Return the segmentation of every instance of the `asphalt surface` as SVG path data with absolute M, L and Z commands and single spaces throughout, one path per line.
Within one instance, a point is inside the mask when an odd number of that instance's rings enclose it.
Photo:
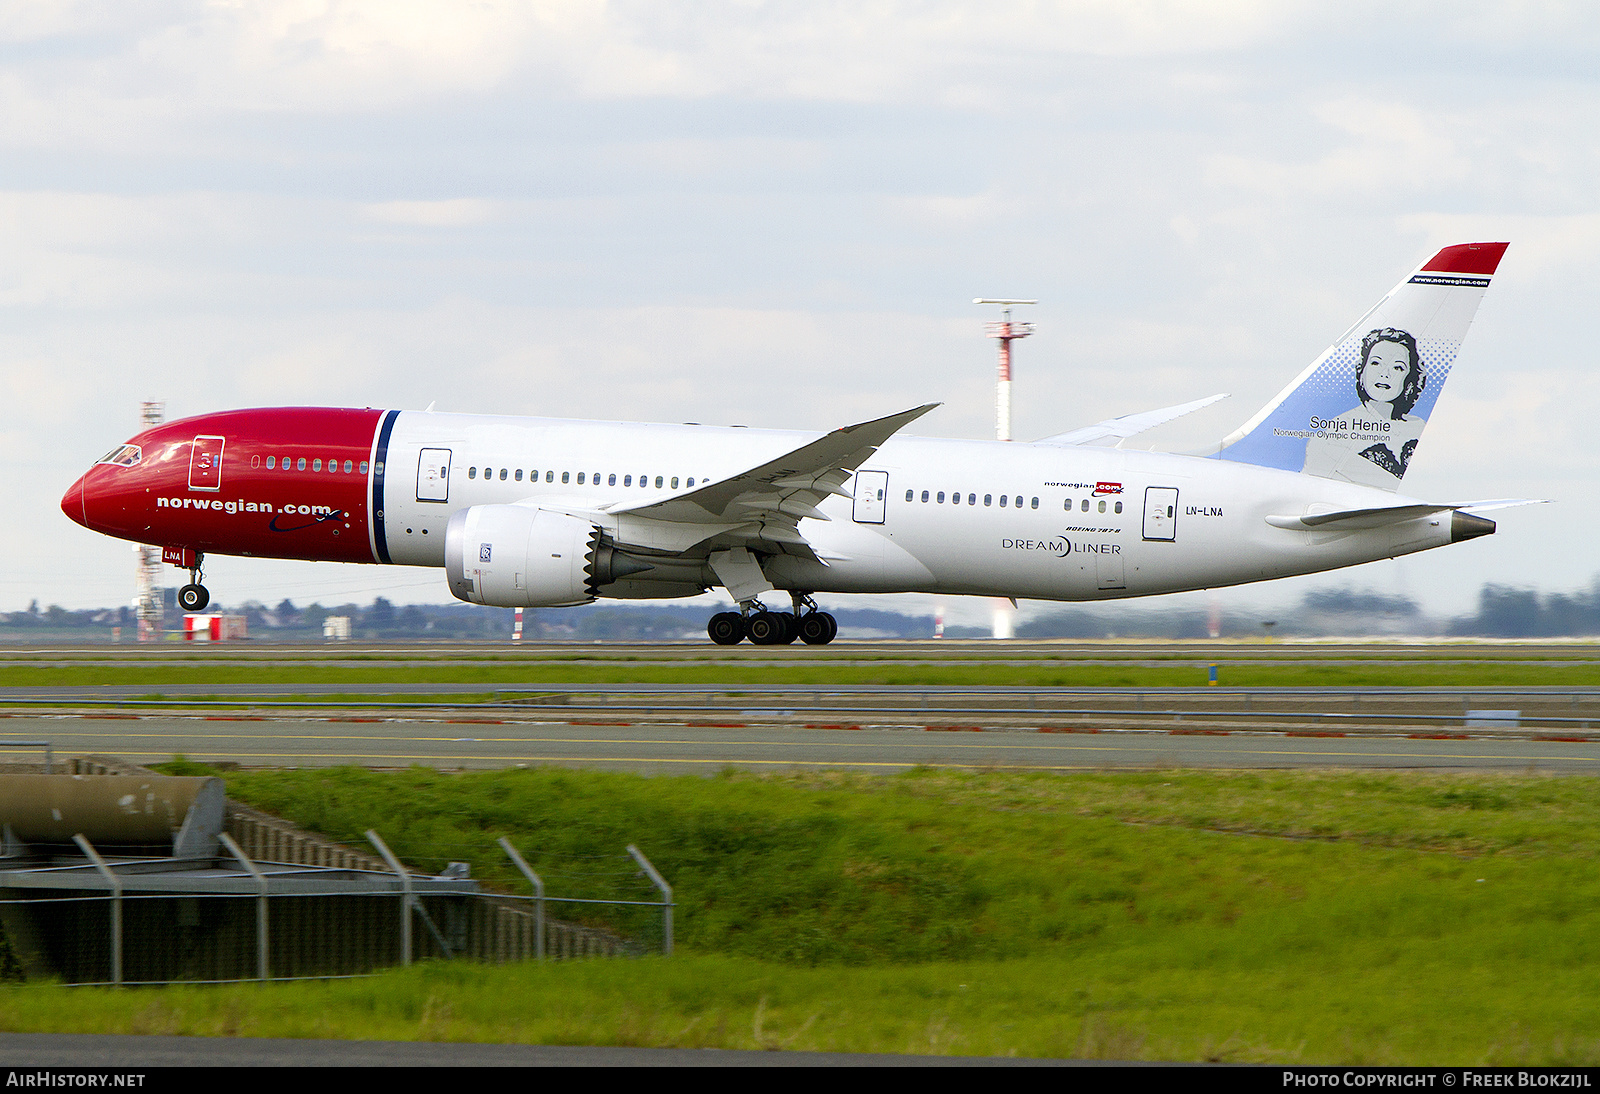
M 37 760 L 39 750 L 7 747 L 6 740 L 50 741 L 54 755 L 112 755 L 142 763 L 161 762 L 180 754 L 196 760 L 276 767 L 349 765 L 390 768 L 419 764 L 451 769 L 546 765 L 602 768 L 647 773 L 713 773 L 725 767 L 764 770 L 842 769 L 890 773 L 921 765 L 976 770 L 1087 770 L 1160 767 L 1233 768 L 1396 768 L 1487 769 L 1600 774 L 1600 741 L 1486 737 L 1439 739 L 1401 733 L 1340 736 L 1208 729 L 1051 732 L 930 727 L 916 722 L 838 727 L 752 720 L 732 723 L 633 722 L 627 719 L 570 721 L 279 719 L 224 715 L 204 717 L 153 716 L 133 718 L 11 717 L 0 723 L 0 759 Z

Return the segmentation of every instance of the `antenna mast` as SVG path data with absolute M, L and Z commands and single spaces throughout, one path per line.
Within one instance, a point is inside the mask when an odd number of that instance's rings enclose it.
M 141 642 L 160 641 L 162 637 L 164 606 L 158 587 L 162 566 L 162 549 L 158 546 L 135 544 L 137 562 L 135 607 L 137 615 L 137 639 Z M 141 406 L 141 429 L 147 430 L 164 422 L 164 402 L 143 402 Z
M 998 305 L 1003 308 L 1001 321 L 986 323 L 988 337 L 999 339 L 998 371 L 996 403 L 996 422 L 997 440 L 1012 441 L 1011 414 L 1012 354 L 1010 342 L 1031 335 L 1035 327 L 1030 323 L 1012 322 L 1012 306 L 1037 304 L 1036 300 L 976 298 L 973 302 L 980 305 Z
M 1011 403 L 1012 363 L 1011 342 L 1033 334 L 1033 324 L 1013 322 L 1011 309 L 1015 306 L 1036 304 L 1037 300 L 988 298 L 976 298 L 973 302 L 979 305 L 997 305 L 1003 308 L 1001 321 L 985 324 L 988 336 L 999 340 L 998 368 L 996 402 L 996 434 L 999 441 L 1008 442 L 1012 440 Z M 1009 640 L 1015 635 L 1016 602 L 1005 598 L 993 600 L 992 635 L 996 640 Z

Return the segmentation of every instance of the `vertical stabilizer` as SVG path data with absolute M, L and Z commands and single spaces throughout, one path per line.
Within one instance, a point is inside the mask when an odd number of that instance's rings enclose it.
M 1410 275 L 1254 417 L 1223 441 L 1216 457 L 1393 490 L 1398 488 L 1487 286 L 1508 244 L 1503 242 L 1461 244 L 1444 248 Z

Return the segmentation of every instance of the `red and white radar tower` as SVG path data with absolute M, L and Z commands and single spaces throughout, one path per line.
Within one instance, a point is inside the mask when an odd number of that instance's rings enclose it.
M 986 323 L 987 336 L 999 339 L 999 351 L 996 414 L 997 440 L 1012 441 L 1011 423 L 1012 341 L 1027 337 L 1033 333 L 1033 324 L 1012 321 L 1012 306 L 1037 304 L 1035 300 L 976 298 L 974 304 L 1003 306 L 1001 321 Z
M 980 305 L 997 305 L 1003 308 L 1001 321 L 986 323 L 986 330 L 989 336 L 999 340 L 999 354 L 996 405 L 996 430 L 998 441 L 1012 441 L 1011 412 L 1012 357 L 1011 341 L 1031 335 L 1034 329 L 1031 323 L 1013 322 L 1011 311 L 1013 306 L 1037 304 L 1037 300 L 983 298 L 976 298 L 973 302 Z M 1008 640 L 1014 637 L 1016 609 L 1015 601 L 1002 598 L 993 601 L 992 632 L 994 639 Z
M 137 617 L 137 639 L 141 642 L 158 641 L 162 639 L 164 606 L 159 584 L 162 570 L 162 549 L 158 546 L 135 544 L 135 551 L 137 559 L 135 608 Z M 140 423 L 144 430 L 164 422 L 164 402 L 149 401 L 141 404 Z

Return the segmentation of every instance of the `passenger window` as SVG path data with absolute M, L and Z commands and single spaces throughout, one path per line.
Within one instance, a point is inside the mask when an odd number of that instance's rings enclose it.
M 561 477 L 561 482 L 565 484 L 569 483 L 570 479 L 570 472 L 563 471 Z
M 1015 507 L 1022 507 L 1023 502 L 1023 498 L 1020 496 L 1016 496 L 1014 501 Z
M 906 492 L 906 496 L 905 498 L 906 502 L 912 502 L 914 495 L 914 491 L 909 488 Z
M 670 487 L 673 489 L 678 489 L 679 485 L 679 479 L 677 476 L 673 476 L 670 481 Z
M 369 471 L 369 461 L 361 461 L 359 465 L 359 474 L 366 476 Z
M 523 478 L 523 470 L 519 468 L 514 471 L 513 481 L 521 482 Z
M 499 479 L 503 481 L 507 480 L 508 474 L 508 469 L 502 468 L 499 472 Z
M 633 476 L 629 474 L 624 476 L 624 480 L 623 485 L 630 488 L 633 484 Z
M 319 457 L 312 460 L 312 468 L 313 472 L 320 472 L 322 469 L 322 461 Z
M 256 470 L 260 465 L 260 459 L 259 455 L 253 455 L 251 458 L 251 468 Z
M 476 479 L 477 469 L 475 466 L 469 466 L 468 471 L 468 479 Z
M 266 467 L 270 470 L 275 468 L 275 457 L 271 456 L 268 456 L 266 462 Z
M 655 487 L 659 489 L 663 487 L 663 476 L 657 475 L 655 478 Z
M 1031 508 L 1035 510 L 1039 508 L 1039 498 L 1034 496 L 1031 500 Z M 1104 507 L 1102 502 L 1102 512 Z
M 930 495 L 929 491 L 925 490 L 921 492 L 921 503 L 927 503 L 930 499 Z
M 614 473 L 608 475 L 607 486 L 615 486 L 617 477 Z
M 969 506 L 973 506 L 977 504 L 976 494 L 969 493 L 967 499 L 967 503 Z
M 984 498 L 983 504 L 987 507 L 991 505 L 992 495 L 986 494 Z
M 945 492 L 941 491 L 937 493 L 936 500 L 940 504 L 944 503 L 945 499 Z
M 343 469 L 345 474 L 351 474 L 354 470 L 354 463 L 350 460 L 345 460 Z
M 1089 508 L 1089 499 L 1086 498 L 1081 501 L 1081 512 L 1088 512 Z
M 1107 505 L 1106 501 L 1102 500 L 1098 502 L 1098 512 L 1104 514 L 1107 510 Z
M 581 472 L 577 474 L 577 479 L 576 481 L 578 485 L 583 485 L 585 482 L 585 473 Z
M 694 477 L 689 477 L 686 483 L 686 487 L 691 488 L 695 486 L 695 481 L 696 481 Z
M 554 483 L 554 471 L 546 471 L 545 476 L 545 483 Z
M 1123 504 L 1120 500 L 1114 504 L 1114 512 L 1117 514 L 1121 514 L 1123 511 Z
M 1008 503 L 1008 495 L 1001 495 L 999 499 L 999 503 L 1000 507 L 1007 507 Z

